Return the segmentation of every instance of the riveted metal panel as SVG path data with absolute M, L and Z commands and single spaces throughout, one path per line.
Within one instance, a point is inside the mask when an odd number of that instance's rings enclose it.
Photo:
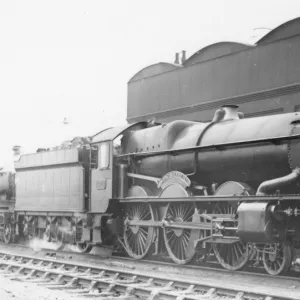
M 25 170 L 17 172 L 16 177 L 16 210 L 29 211 L 45 211 L 49 212 L 58 211 L 75 211 L 79 212 L 84 210 L 84 170 L 80 165 L 75 166 L 48 168 L 29 170 Z

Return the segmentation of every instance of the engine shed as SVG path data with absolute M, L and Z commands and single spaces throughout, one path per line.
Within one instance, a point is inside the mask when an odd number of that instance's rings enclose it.
M 127 120 L 129 123 L 154 119 L 161 122 L 168 122 L 177 119 L 196 121 L 207 121 L 211 119 L 215 110 L 222 105 L 238 105 L 246 117 L 251 117 L 276 114 L 289 112 L 300 111 L 300 18 L 296 18 L 279 26 L 267 34 L 254 45 L 250 45 L 233 42 L 221 42 L 204 47 L 182 62 L 174 64 L 163 62 L 148 66 L 135 74 L 128 82 L 128 95 Z

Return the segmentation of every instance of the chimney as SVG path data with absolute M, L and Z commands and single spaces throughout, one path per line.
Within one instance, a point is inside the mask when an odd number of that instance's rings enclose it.
M 175 59 L 174 64 L 180 64 L 179 59 L 179 53 L 176 53 L 175 55 Z
M 13 153 L 13 159 L 14 161 L 18 161 L 20 157 L 21 153 L 21 146 L 15 145 L 15 147 L 14 145 L 12 149 Z
M 231 120 L 235 120 L 239 119 L 238 110 L 238 106 L 236 105 L 224 105 L 222 107 L 225 112 L 225 114 L 222 121 Z
M 184 50 L 182 50 L 182 55 L 181 64 L 183 65 L 186 60 L 186 51 Z

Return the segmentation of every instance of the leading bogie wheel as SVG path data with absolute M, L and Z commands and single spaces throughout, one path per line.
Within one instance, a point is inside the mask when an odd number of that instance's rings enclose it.
M 285 273 L 289 268 L 291 264 L 292 258 L 292 247 L 290 243 L 278 244 L 280 243 L 275 243 L 271 244 L 267 244 L 264 246 L 263 253 L 263 262 L 265 270 L 271 275 L 277 275 Z
M 60 227 L 59 223 L 56 223 L 56 227 L 54 240 L 56 245 L 56 249 L 54 250 L 58 251 L 63 249 L 65 245 L 64 242 L 64 233 L 60 228 Z
M 226 269 L 234 271 L 243 268 L 248 261 L 249 257 L 249 249 L 248 245 L 240 241 L 239 241 L 229 244 L 221 243 L 217 243 L 213 244 L 213 249 L 216 257 L 220 264 Z
M 225 269 L 232 270 L 238 270 L 244 267 L 248 261 L 249 255 L 249 246 L 241 241 L 237 240 L 236 242 L 228 243 L 217 243 L 213 244 L 213 249 L 216 257 L 219 262 Z M 220 204 L 217 204 L 213 212 L 215 214 L 220 214 L 231 215 L 233 219 L 237 210 L 235 206 L 228 203 L 224 203 Z
M 238 240 L 231 243 L 214 243 L 213 246 L 214 253 L 218 261 L 225 269 L 232 270 L 238 270 L 244 267 L 248 261 L 250 255 L 249 246 L 241 241 Z M 230 181 L 221 185 L 217 190 L 214 195 L 218 196 L 242 195 L 247 196 L 251 195 L 255 192 L 245 183 Z M 237 203 L 223 202 L 225 203 L 217 203 L 213 211 L 213 214 L 224 215 L 234 220 L 236 216 L 237 210 Z M 234 232 L 230 233 L 235 236 Z
M 123 234 L 125 248 L 129 256 L 133 257 L 135 259 L 141 259 L 145 257 L 149 251 L 151 246 L 154 241 L 156 234 L 156 229 L 154 226 L 132 225 L 127 224 L 126 220 L 131 221 L 154 221 L 156 217 L 155 218 L 155 213 L 153 208 L 150 204 L 146 203 L 138 203 L 136 204 L 131 204 L 126 207 L 125 210 L 126 219 Z

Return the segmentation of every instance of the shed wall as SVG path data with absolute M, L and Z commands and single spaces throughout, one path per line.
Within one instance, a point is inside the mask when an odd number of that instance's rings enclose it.
M 214 110 L 224 103 L 239 104 L 239 98 L 245 98 L 244 103 L 254 101 L 260 102 L 267 99 L 270 104 L 273 98 L 279 98 L 298 93 L 300 89 L 300 34 L 271 43 L 261 45 L 238 52 L 164 73 L 128 83 L 128 111 L 127 118 L 129 122 L 147 120 L 154 117 L 159 121 L 167 119 L 173 120 L 181 116 L 188 120 L 201 119 L 201 114 L 195 117 L 195 112 Z M 246 114 L 257 112 L 252 107 Z M 260 105 L 258 112 L 265 109 Z M 285 107 L 281 107 L 285 112 Z

